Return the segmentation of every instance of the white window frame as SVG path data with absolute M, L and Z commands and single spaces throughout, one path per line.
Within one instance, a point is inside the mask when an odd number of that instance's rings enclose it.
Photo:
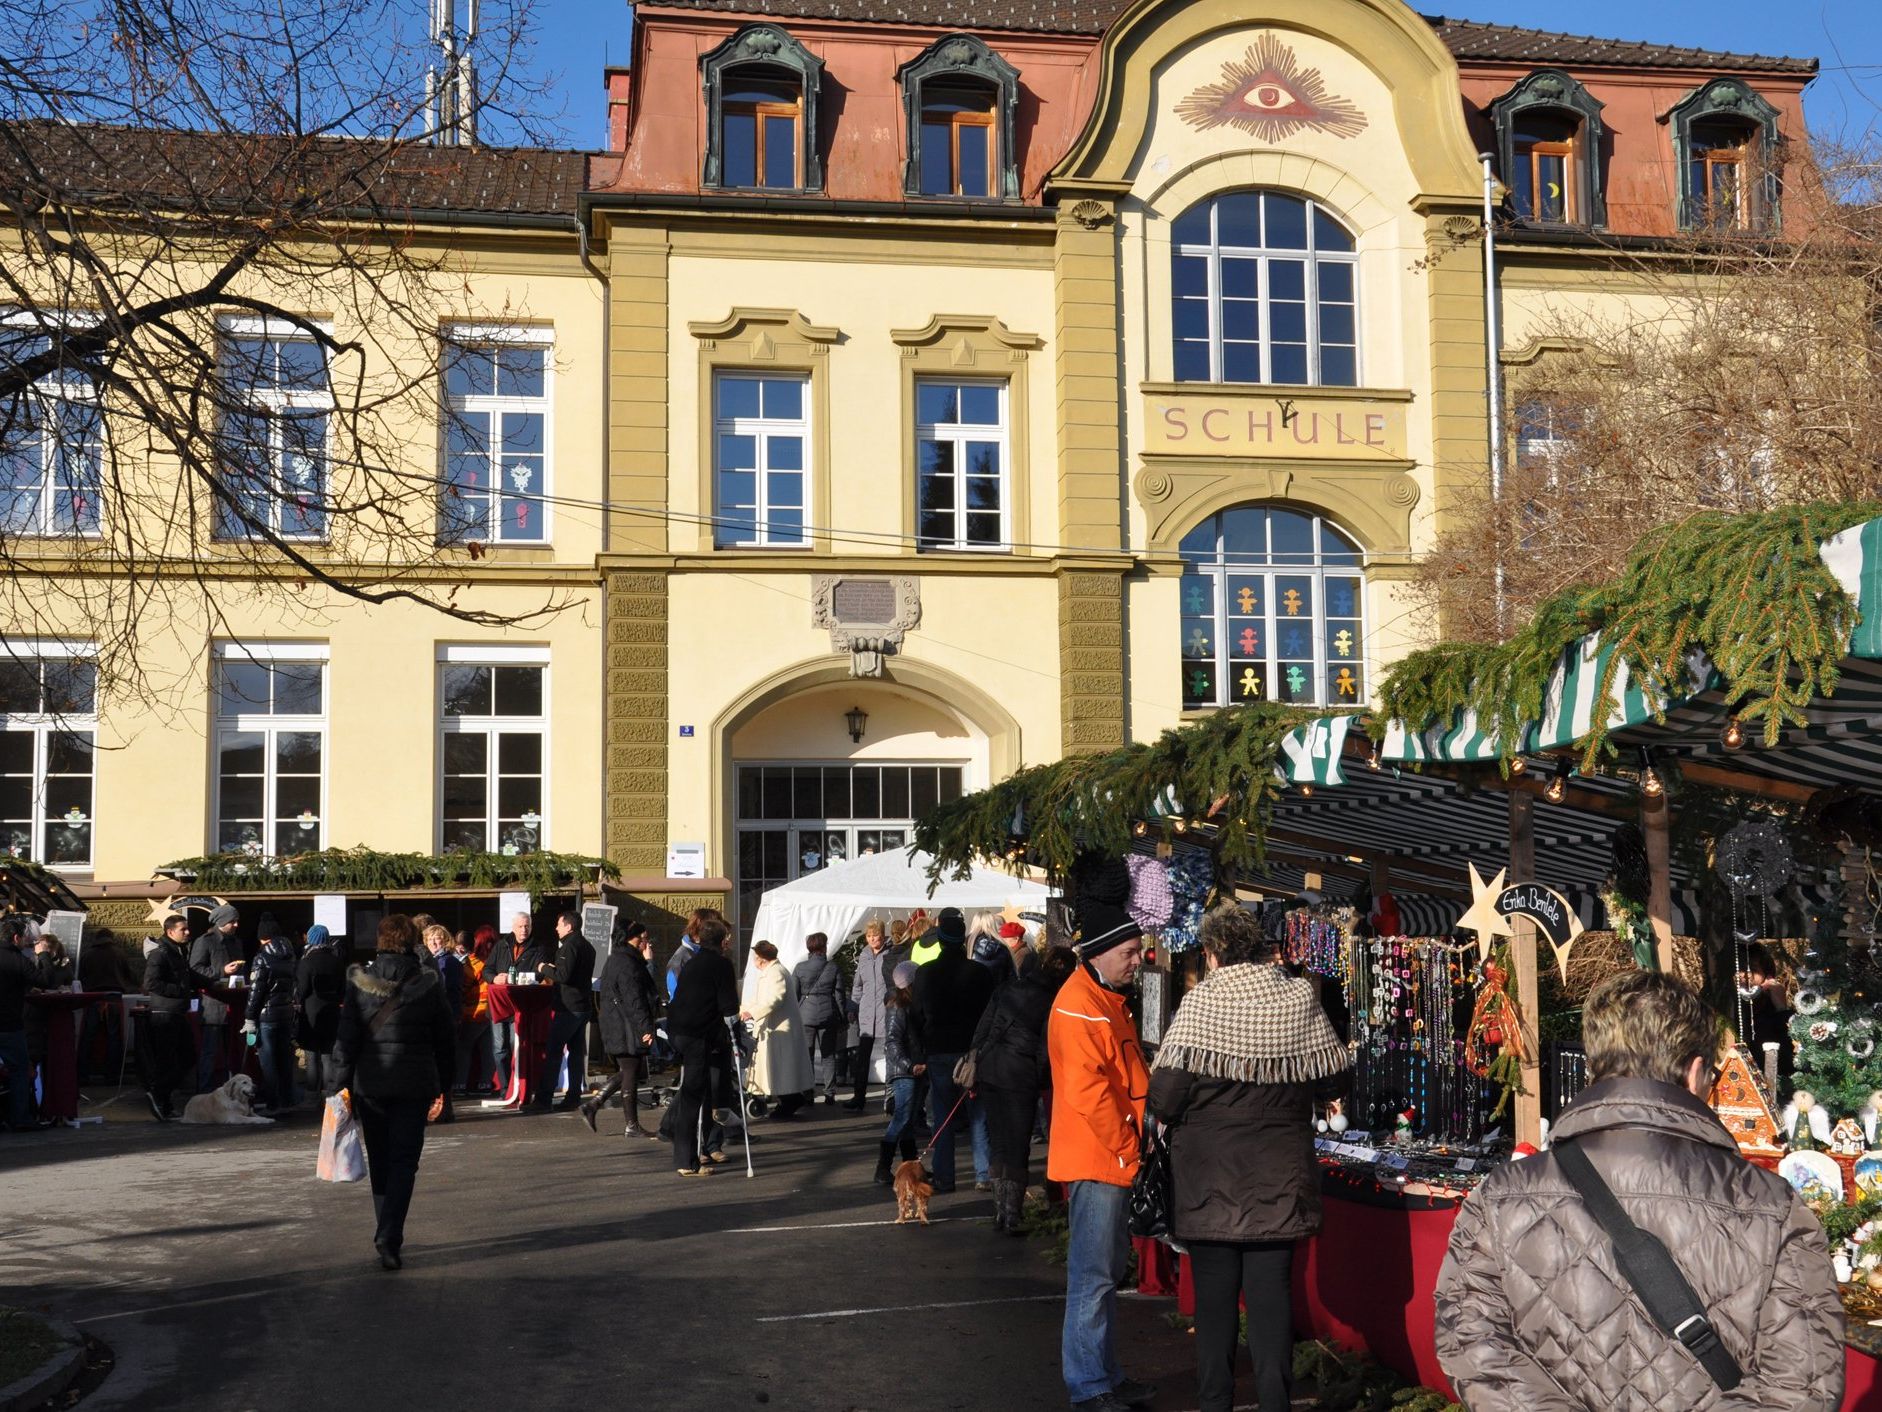
M 89 873 L 96 857 L 98 720 L 96 686 L 91 712 L 75 713 L 42 712 L 0 715 L 0 730 L 34 733 L 30 845 L 31 860 L 59 872 Z M 58 731 L 90 734 L 93 746 L 90 804 L 81 822 L 92 825 L 91 848 L 83 861 L 45 862 L 45 833 L 48 822 L 45 797 L 50 735 Z M 0 639 L 0 660 L 96 660 L 97 651 L 94 643 L 65 639 Z
M 1263 699 L 1293 706 L 1319 708 L 1364 707 L 1370 685 L 1366 659 L 1368 583 L 1364 550 L 1325 516 L 1295 508 L 1315 523 L 1315 552 L 1312 564 L 1278 564 L 1270 552 L 1261 563 L 1251 559 L 1231 560 L 1224 551 L 1219 526 L 1212 558 L 1200 562 L 1183 553 L 1183 579 L 1193 572 L 1213 581 L 1214 659 L 1190 657 L 1179 640 L 1179 658 L 1185 670 L 1193 662 L 1212 660 L 1215 679 L 1215 702 L 1188 705 L 1185 692 L 1178 695 L 1184 711 L 1207 711 L 1244 703 L 1231 689 L 1228 587 L 1230 577 L 1263 579 L 1262 661 L 1269 683 Z M 1307 700 L 1285 702 L 1276 691 L 1282 669 L 1276 626 L 1301 619 L 1284 619 L 1278 614 L 1277 583 L 1280 578 L 1307 578 L 1313 582 L 1314 608 L 1307 620 L 1311 632 L 1314 694 Z M 1329 699 L 1329 666 L 1344 665 L 1347 659 L 1328 659 L 1326 627 L 1328 612 L 1325 585 L 1328 578 L 1357 579 L 1354 620 L 1359 627 L 1351 663 L 1357 669 L 1358 689 L 1353 700 Z M 1325 534 L 1336 534 L 1360 558 L 1357 564 L 1327 564 Z M 1257 503 L 1230 505 L 1206 518 L 1213 519 L 1237 509 L 1287 510 L 1291 507 Z M 1179 608 L 1179 623 L 1186 616 Z
M 539 398 L 481 395 L 451 398 L 444 368 L 440 367 L 439 396 L 446 417 L 457 411 L 485 413 L 493 419 L 492 477 L 484 494 L 490 503 L 486 524 L 497 528 L 489 543 L 529 547 L 551 547 L 554 533 L 553 505 L 555 462 L 555 329 L 547 326 L 465 322 L 444 324 L 440 334 L 447 344 L 465 347 L 508 345 L 543 349 L 543 395 Z M 529 538 L 502 535 L 501 503 L 505 493 L 497 483 L 501 460 L 500 435 L 494 431 L 504 413 L 539 414 L 543 419 L 542 483 L 534 501 L 541 525 L 541 534 Z M 441 421 L 439 432 L 439 488 L 441 497 L 453 489 L 449 479 L 448 427 Z M 440 543 L 468 542 L 446 538 L 442 517 L 439 526 Z
M 439 644 L 434 675 L 438 740 L 434 781 L 434 849 L 444 852 L 445 736 L 452 734 L 483 734 L 486 738 L 486 774 L 485 851 L 500 852 L 498 802 L 497 737 L 502 734 L 537 733 L 541 739 L 541 786 L 542 808 L 537 823 L 537 851 L 551 849 L 552 675 L 549 647 L 463 644 Z M 458 665 L 498 667 L 533 666 L 542 669 L 542 705 L 539 717 L 455 716 L 446 714 L 441 669 Z
M 317 733 L 321 736 L 320 803 L 310 851 L 327 847 L 329 813 L 331 681 L 329 645 L 321 643 L 250 641 L 222 641 L 213 645 L 210 695 L 213 723 L 211 765 L 211 805 L 208 852 L 220 852 L 222 813 L 222 745 L 226 733 L 260 733 L 263 737 L 263 841 L 258 857 L 273 857 L 273 831 L 278 820 L 275 736 L 288 733 Z M 245 712 L 225 716 L 221 710 L 219 682 L 216 676 L 225 661 L 243 661 L 259 665 L 281 662 L 321 663 L 321 713 L 317 716 Z
M 59 442 L 51 435 L 42 440 L 39 493 L 32 527 L 20 532 L 23 536 L 64 540 L 101 538 L 103 533 L 103 463 L 108 437 L 96 384 L 89 379 L 61 371 L 35 381 L 31 395 L 43 403 L 72 403 L 88 405 L 99 411 L 98 432 L 98 525 L 88 529 L 58 530 L 50 528 L 56 492 L 56 466 Z M 48 320 L 24 309 L 0 313 L 0 328 L 42 330 Z M 95 314 L 61 316 L 58 322 L 68 328 L 87 328 L 99 322 Z
M 1011 553 L 1013 483 L 1010 438 L 1010 379 L 925 375 L 915 378 L 915 487 L 917 548 L 922 552 Z M 968 442 L 996 442 L 999 450 L 999 533 L 997 543 L 971 544 L 965 536 L 967 508 L 965 455 Z M 922 444 L 930 440 L 954 445 L 954 531 L 948 542 L 928 544 L 921 539 Z M 999 400 L 999 420 L 996 428 L 964 423 L 926 423 L 919 421 L 921 390 L 924 386 L 995 387 Z
M 285 486 L 278 426 L 280 413 L 291 411 L 320 411 L 328 414 L 327 444 L 323 446 L 317 497 L 325 501 L 329 495 L 332 470 L 331 415 L 336 409 L 329 364 L 326 389 L 320 391 L 262 388 L 226 389 L 232 395 L 240 392 L 256 412 L 270 419 L 270 472 L 277 486 Z M 282 319 L 250 315 L 222 315 L 217 322 L 218 338 L 258 338 L 317 343 L 308 330 L 308 325 L 331 336 L 331 320 L 309 319 L 302 324 Z M 269 529 L 283 539 L 299 542 L 322 543 L 329 537 L 326 531 L 313 534 L 290 533 L 283 528 L 284 495 L 269 493 Z M 216 537 L 229 540 L 254 537 L 226 531 L 217 524 Z
M 1253 259 L 1258 269 L 1256 301 L 1259 313 L 1259 377 L 1256 382 L 1233 385 L 1292 386 L 1347 386 L 1322 382 L 1320 271 L 1325 264 L 1342 264 L 1352 267 L 1354 335 L 1354 387 L 1365 386 L 1363 313 L 1357 236 L 1336 212 L 1315 199 L 1281 189 L 1256 187 L 1209 196 L 1211 239 L 1205 244 L 1171 242 L 1172 257 L 1203 257 L 1206 273 L 1209 366 L 1208 384 L 1224 383 L 1225 352 L 1222 325 L 1222 260 L 1225 253 L 1232 259 Z M 1306 207 L 1306 248 L 1224 245 L 1219 236 L 1219 197 L 1238 194 L 1273 195 L 1302 201 Z M 1275 260 L 1305 264 L 1304 296 L 1307 319 L 1307 384 L 1278 383 L 1273 378 L 1272 310 L 1270 264 Z M 1354 239 L 1353 252 L 1318 250 L 1314 215 L 1323 210 L 1329 219 Z M 1176 293 L 1173 267 L 1170 291 L 1172 377 L 1175 373 L 1175 305 L 1184 298 Z
M 815 447 L 813 441 L 812 401 L 815 389 L 811 373 L 743 367 L 714 367 L 709 383 L 712 422 L 711 455 L 714 535 L 715 549 L 758 548 L 810 551 L 812 544 L 811 513 Z M 721 480 L 720 441 L 726 435 L 752 436 L 756 442 L 754 538 L 729 539 L 727 513 L 720 495 Z M 802 519 L 801 538 L 794 540 L 770 538 L 770 468 L 768 464 L 770 437 L 777 434 L 795 435 L 800 441 L 803 490 L 800 511 Z M 761 381 L 794 381 L 800 383 L 802 416 L 796 420 L 759 417 L 719 417 L 720 383 L 729 377 Z

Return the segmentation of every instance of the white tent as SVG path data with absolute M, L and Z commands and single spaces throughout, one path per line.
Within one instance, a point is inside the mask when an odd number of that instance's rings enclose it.
M 873 916 L 886 922 L 905 917 L 920 907 L 932 914 L 950 906 L 970 915 L 979 910 L 999 911 L 1010 905 L 1043 913 L 1049 894 L 1045 886 L 990 869 L 976 868 L 966 881 L 942 881 L 929 897 L 929 855 L 895 850 L 843 861 L 765 892 L 751 932 L 752 941 L 769 940 L 778 948 L 780 961 L 790 968 L 805 955 L 804 937 L 813 932 L 825 933 L 832 953 Z

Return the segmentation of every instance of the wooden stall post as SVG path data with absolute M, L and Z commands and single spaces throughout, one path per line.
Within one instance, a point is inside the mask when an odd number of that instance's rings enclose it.
M 1654 937 L 1658 970 L 1671 975 L 1674 969 L 1673 934 L 1671 911 L 1669 807 L 1665 799 L 1652 800 L 1642 797 L 1641 804 L 1641 820 L 1649 873 L 1648 914 Z
M 1537 933 L 1534 923 L 1521 915 L 1511 918 L 1514 977 L 1520 1007 L 1524 1013 L 1523 1039 L 1525 1052 L 1521 1067 L 1521 1093 L 1514 1099 L 1515 1140 L 1540 1146 L 1542 1112 L 1540 1043 L 1536 1023 L 1538 1012 L 1537 971 Z M 1509 793 L 1510 882 L 1536 882 L 1533 818 L 1534 797 L 1523 790 L 1513 790 Z

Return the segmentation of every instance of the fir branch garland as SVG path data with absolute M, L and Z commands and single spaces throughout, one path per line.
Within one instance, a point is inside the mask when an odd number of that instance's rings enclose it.
M 1369 731 L 1379 740 L 1393 719 L 1415 732 L 1446 725 L 1474 709 L 1481 729 L 1496 735 L 1506 764 L 1521 745 L 1522 726 L 1542 717 L 1549 680 L 1564 652 L 1586 634 L 1601 632 L 1614 650 L 1596 687 L 1607 701 L 1623 662 L 1648 694 L 1661 699 L 1684 691 L 1685 657 L 1693 646 L 1706 652 L 1742 722 L 1763 721 L 1765 744 L 1775 746 L 1785 725 L 1802 724 L 1809 701 L 1832 692 L 1858 614 L 1818 553 L 1825 539 L 1882 513 L 1876 501 L 1793 505 L 1759 514 L 1702 513 L 1651 531 L 1636 546 L 1625 571 L 1614 582 L 1571 588 L 1542 604 L 1529 624 L 1500 644 L 1443 644 L 1410 654 L 1385 672 Z M 1607 711 L 1598 710 L 1583 749 L 1583 767 L 1591 767 L 1607 745 Z
M 964 876 L 976 861 L 1034 865 L 1061 879 L 1077 855 L 1090 849 L 1120 856 L 1130 849 L 1134 821 L 1148 821 L 1168 834 L 1174 831 L 1174 815 L 1222 825 L 1211 841 L 1220 863 L 1236 868 L 1260 860 L 1275 801 L 1288 786 L 1274 774 L 1285 735 L 1324 712 L 1266 702 L 1224 709 L 1148 742 L 1023 769 L 1001 783 L 936 808 L 915 824 L 914 847 L 931 855 L 930 880 Z M 1024 849 L 1022 858 L 1008 858 L 1017 843 Z
M 606 858 L 543 851 L 517 854 L 459 851 L 438 855 L 391 853 L 360 847 L 261 859 L 245 853 L 223 853 L 171 862 L 155 871 L 185 881 L 190 888 L 216 893 L 299 891 L 324 892 L 377 892 L 459 887 L 528 890 L 533 897 L 575 888 L 595 873 L 619 879 L 620 867 Z

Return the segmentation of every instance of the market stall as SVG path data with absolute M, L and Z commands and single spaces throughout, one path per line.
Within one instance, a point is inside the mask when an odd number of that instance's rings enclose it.
M 769 890 L 763 895 L 751 932 L 753 940 L 770 940 L 778 949 L 780 963 L 790 968 L 805 955 L 804 938 L 815 931 L 826 934 L 834 951 L 873 918 L 888 923 L 925 908 L 930 914 L 950 906 L 967 913 L 1012 909 L 1043 912 L 1051 892 L 1043 885 L 987 866 L 969 867 L 965 876 L 949 876 L 930 893 L 931 858 L 897 851 L 863 856 L 829 866 Z
M 1572 1035 L 1596 935 L 1603 966 L 1677 967 L 1695 975 L 1745 1048 L 1714 1103 L 1750 1158 L 1779 1166 L 1830 1228 L 1853 1327 L 1882 1316 L 1881 976 L 1873 950 L 1882 896 L 1882 530 L 1876 506 L 1828 505 L 1745 516 L 1703 515 L 1648 536 L 1616 581 L 1569 591 L 1503 644 L 1443 644 L 1400 661 L 1385 676 L 1374 712 L 1317 715 L 1266 703 L 1214 713 L 1152 741 L 1034 769 L 934 812 L 915 832 L 940 867 L 1009 857 L 1061 877 L 1084 852 L 1205 853 L 1212 903 L 1270 893 L 1355 905 L 1358 925 L 1296 936 L 1295 964 L 1319 973 L 1347 1010 L 1360 1088 L 1346 1131 L 1322 1134 L 1329 1224 L 1304 1265 L 1303 1311 L 1314 1328 L 1369 1342 L 1368 1312 L 1378 1305 L 1377 1354 L 1425 1378 L 1430 1300 L 1447 1201 L 1460 1198 L 1517 1142 L 1542 1143 L 1548 1092 L 1574 1065 L 1550 1040 Z M 1755 1007 L 1790 1004 L 1797 1071 L 1766 1091 L 1777 1056 L 1751 1047 Z M 1760 989 L 1744 980 L 1756 948 L 1780 956 L 1781 977 Z M 1462 1042 L 1489 1092 L 1456 1081 L 1454 1046 Z M 1469 1106 L 1494 1096 L 1494 1124 L 1472 1129 Z M 1868 1385 L 1874 1370 L 1852 1352 L 1852 1390 Z M 1494 1025 L 1480 1007 L 1507 1001 Z

